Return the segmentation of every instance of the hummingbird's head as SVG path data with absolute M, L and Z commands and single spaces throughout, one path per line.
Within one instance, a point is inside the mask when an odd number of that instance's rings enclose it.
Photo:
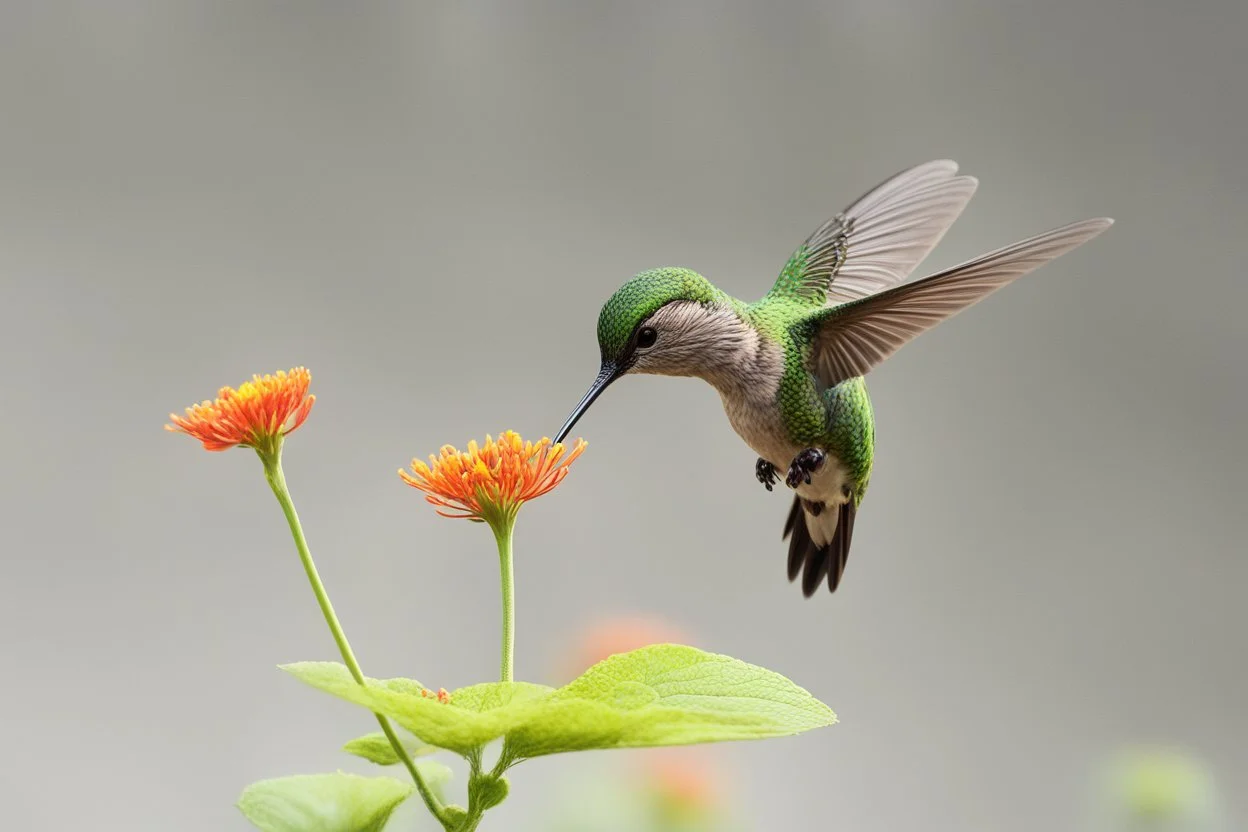
M 597 330 L 601 359 L 600 371 L 596 379 L 556 436 L 555 442 L 562 441 L 577 421 L 608 385 L 626 373 L 644 373 L 683 376 L 698 375 L 730 312 L 725 303 L 729 299 L 702 276 L 688 269 L 667 267 L 642 272 L 621 286 L 604 305 L 600 313 Z

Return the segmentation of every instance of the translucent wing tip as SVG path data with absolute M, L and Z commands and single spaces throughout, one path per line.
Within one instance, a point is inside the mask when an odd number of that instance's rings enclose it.
M 959 167 L 958 163 L 951 159 L 936 159 L 916 166 L 909 171 L 932 170 L 944 170 L 951 174 L 958 172 Z
M 1097 217 L 1074 222 L 1053 231 L 1052 235 L 1066 237 L 1078 237 L 1085 241 L 1092 239 L 1102 233 L 1114 224 L 1115 220 L 1108 217 Z

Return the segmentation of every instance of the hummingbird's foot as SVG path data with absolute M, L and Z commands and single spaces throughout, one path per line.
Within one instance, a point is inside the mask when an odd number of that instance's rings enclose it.
M 775 466 L 766 460 L 760 457 L 756 463 L 756 477 L 764 486 L 768 491 L 772 491 L 774 486 L 777 481 L 777 472 Z
M 800 451 L 790 465 L 786 478 L 786 485 L 795 490 L 801 483 L 810 484 L 812 475 L 820 470 L 826 461 L 826 453 L 820 449 L 811 447 Z

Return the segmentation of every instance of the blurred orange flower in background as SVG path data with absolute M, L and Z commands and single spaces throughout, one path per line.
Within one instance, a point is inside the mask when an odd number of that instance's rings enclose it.
M 672 624 L 657 616 L 634 614 L 604 618 L 584 630 L 573 649 L 569 653 L 563 671 L 570 680 L 591 666 L 613 655 L 627 652 L 655 644 L 668 643 L 689 644 L 686 635 Z
M 187 408 L 184 416 L 170 414 L 171 423 L 165 426 L 167 430 L 184 433 L 200 441 L 207 451 L 223 451 L 238 446 L 250 447 L 262 452 L 274 452 L 281 438 L 299 428 L 307 418 L 316 398 L 308 394 L 311 378 L 310 371 L 301 366 L 287 372 L 278 371 L 275 375 L 255 376 L 235 389 L 228 387 L 221 388 L 215 401 L 205 401 Z
M 398 474 L 408 484 L 426 494 L 426 500 L 435 506 L 438 514 L 446 517 L 488 520 L 493 512 L 511 516 L 523 503 L 548 493 L 566 477 L 570 465 L 585 449 L 586 443 L 579 439 L 569 452 L 563 444 L 552 444 L 548 437 L 536 442 L 525 442 L 515 431 L 505 431 L 496 441 L 487 435 L 484 446 L 471 441 L 464 453 L 449 445 L 442 447 L 438 456 L 430 456 L 429 464 L 414 458 L 411 473 L 401 469 Z
M 722 804 L 722 776 L 708 756 L 692 749 L 671 748 L 658 750 L 650 755 L 642 771 L 644 781 L 661 814 L 678 817 L 708 817 L 716 814 Z

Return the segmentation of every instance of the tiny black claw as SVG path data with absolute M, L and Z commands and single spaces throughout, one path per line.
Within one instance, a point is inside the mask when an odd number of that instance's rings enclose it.
M 812 447 L 800 451 L 792 462 L 786 476 L 786 484 L 795 490 L 801 483 L 810 484 L 812 475 L 822 467 L 826 459 L 825 451 Z
M 766 460 L 759 458 L 756 463 L 756 477 L 764 486 L 768 491 L 772 491 L 777 478 L 775 468 L 771 463 Z

